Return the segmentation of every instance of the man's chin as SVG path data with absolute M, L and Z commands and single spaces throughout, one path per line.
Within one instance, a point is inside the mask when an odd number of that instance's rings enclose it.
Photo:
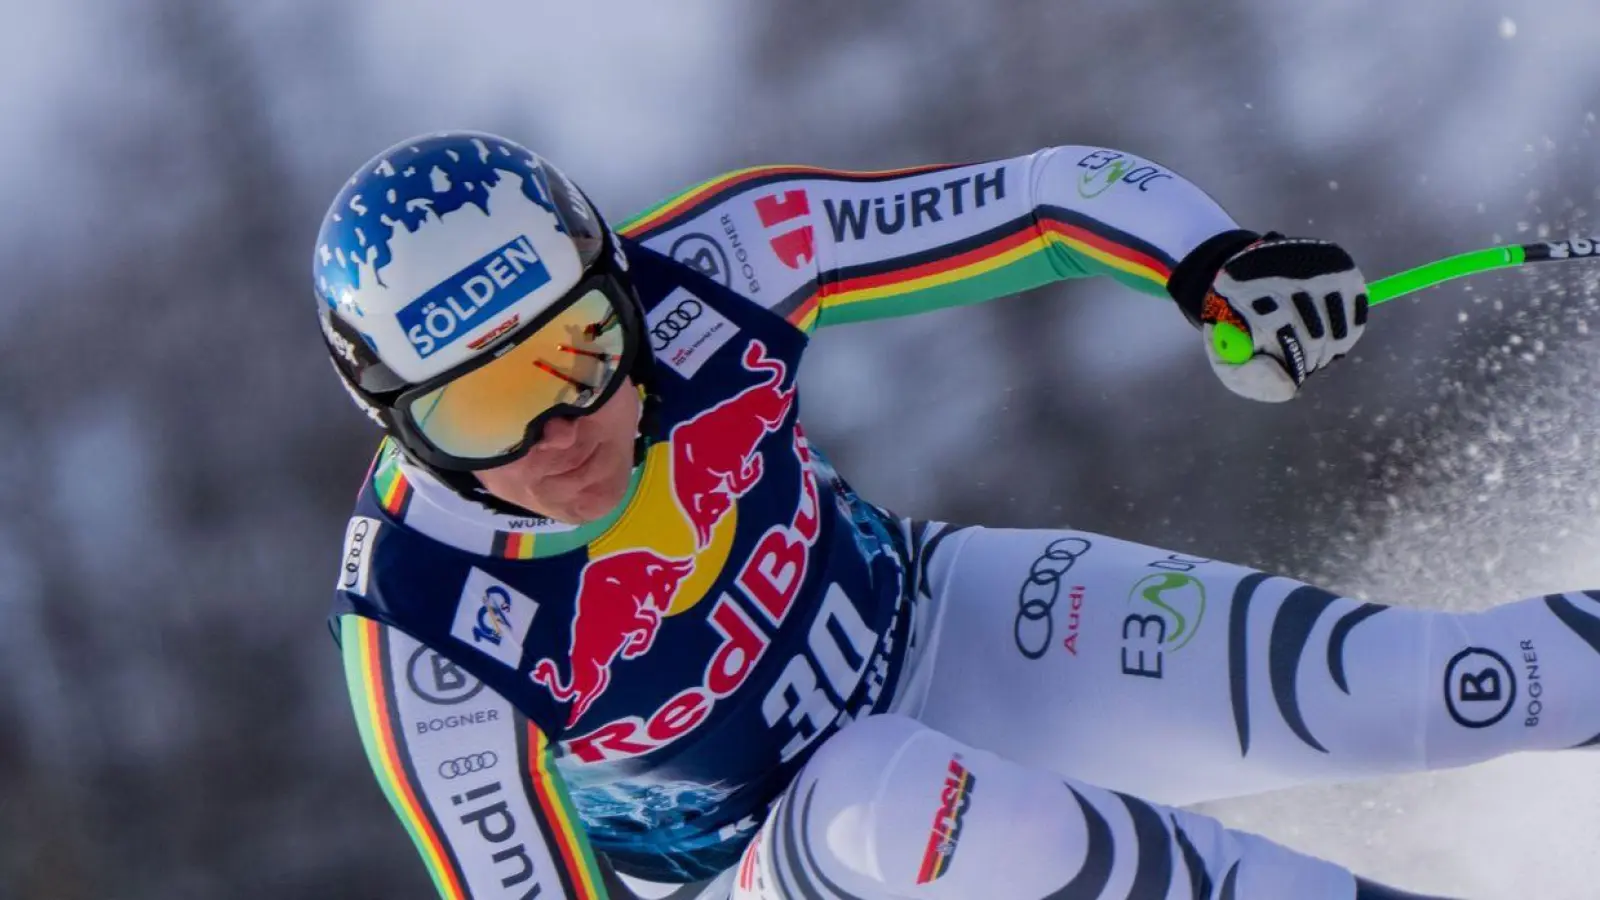
M 625 498 L 628 480 L 624 478 L 608 478 L 586 487 L 573 497 L 567 505 L 572 517 L 571 524 L 586 524 L 604 517 L 616 508 Z
M 580 482 L 570 485 L 559 491 L 559 498 L 550 496 L 548 490 L 543 502 L 532 507 L 544 515 L 566 524 L 577 525 L 586 524 L 602 518 L 614 510 L 625 498 L 629 481 L 628 472 L 619 473 L 585 474 Z

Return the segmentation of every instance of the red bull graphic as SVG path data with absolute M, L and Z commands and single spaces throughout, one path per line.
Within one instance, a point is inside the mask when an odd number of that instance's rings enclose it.
M 672 448 L 671 477 L 678 505 L 694 529 L 697 549 L 708 545 L 714 527 L 740 497 L 754 487 L 763 474 L 763 459 L 757 448 L 764 437 L 778 429 L 792 408 L 795 387 L 782 388 L 788 368 L 781 360 L 768 357 L 764 343 L 753 339 L 744 352 L 742 362 L 747 371 L 768 373 L 768 378 L 673 428 L 670 439 Z
M 719 637 L 719 645 L 704 669 L 700 683 L 673 695 L 648 717 L 628 716 L 601 725 L 563 743 L 576 760 L 598 762 L 637 756 L 656 750 L 687 734 L 708 718 L 717 700 L 728 697 L 745 684 L 773 639 L 746 609 L 748 603 L 759 608 L 777 630 L 790 610 L 793 597 L 808 573 L 811 549 L 821 532 L 816 474 L 803 463 L 811 457 L 802 437 L 796 433 L 793 445 L 797 460 L 802 462 L 800 492 L 792 522 L 769 529 L 733 580 L 746 596 L 741 604 L 733 591 L 719 595 L 706 621 Z
M 569 655 L 570 680 L 563 685 L 555 661 L 546 658 L 536 664 L 530 676 L 533 681 L 546 687 L 558 701 L 572 704 L 568 725 L 575 723 L 605 691 L 611 681 L 611 668 L 617 658 L 634 659 L 649 651 L 680 582 L 693 570 L 693 559 L 670 559 L 642 549 L 624 551 L 591 561 L 582 572 L 577 594 Z
M 771 526 L 759 539 L 748 564 L 737 574 L 737 583 L 775 627 L 782 623 L 797 596 L 804 579 L 811 547 L 815 544 L 821 527 L 821 511 L 818 482 L 809 465 L 811 455 L 807 444 L 797 428 L 795 450 L 803 470 L 800 498 L 791 524 Z
M 561 702 L 570 704 L 568 728 L 580 720 L 609 686 L 616 661 L 637 658 L 649 651 L 664 618 L 682 611 L 679 594 L 694 573 L 697 558 L 709 551 L 721 524 L 732 515 L 737 502 L 760 482 L 766 467 L 759 447 L 764 438 L 780 429 L 794 406 L 795 388 L 783 386 L 789 370 L 785 362 L 770 356 L 764 343 L 752 339 L 740 358 L 745 369 L 768 377 L 672 428 L 665 460 L 671 507 L 687 526 L 682 546 L 666 551 L 633 547 L 592 559 L 580 575 L 572 631 L 569 680 L 562 681 L 557 661 L 545 658 L 536 664 L 529 676 Z M 676 694 L 648 718 L 632 716 L 603 724 L 565 743 L 577 759 L 592 762 L 642 754 L 661 747 L 698 726 L 708 716 L 715 701 L 736 691 L 747 679 L 771 640 L 736 596 L 726 592 L 716 599 L 705 621 L 721 638 L 698 683 Z M 810 549 L 820 534 L 819 489 L 805 441 L 796 428 L 792 446 L 801 470 L 799 499 L 792 522 L 773 526 L 761 537 L 749 559 L 741 561 L 735 581 L 771 625 L 780 626 L 806 575 Z

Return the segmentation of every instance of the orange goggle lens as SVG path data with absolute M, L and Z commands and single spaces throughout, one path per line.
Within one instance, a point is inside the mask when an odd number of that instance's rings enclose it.
M 611 300 L 599 289 L 587 293 L 533 333 L 526 336 L 498 358 L 408 402 L 404 409 L 414 428 L 440 452 L 465 459 L 488 459 L 511 452 L 523 441 L 530 423 L 556 406 L 567 405 L 586 410 L 595 403 L 619 374 L 625 343 L 624 331 Z

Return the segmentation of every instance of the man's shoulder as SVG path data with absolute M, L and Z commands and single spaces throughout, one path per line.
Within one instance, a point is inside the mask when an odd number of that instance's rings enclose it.
M 770 310 L 780 306 L 787 298 L 816 284 L 815 235 L 808 182 L 827 176 L 831 170 L 790 165 L 754 167 L 723 174 L 672 196 L 624 222 L 616 230 L 636 244 L 692 268 L 736 294 Z
M 470 550 L 493 548 L 492 527 L 474 528 L 463 522 L 452 531 L 450 518 L 440 515 L 416 471 L 411 470 L 392 441 L 383 441 L 367 473 L 346 525 L 335 590 L 334 616 L 350 612 L 386 620 L 393 609 L 460 583 L 476 555 Z

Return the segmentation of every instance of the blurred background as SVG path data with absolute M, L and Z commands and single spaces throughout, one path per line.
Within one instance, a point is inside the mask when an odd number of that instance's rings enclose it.
M 1373 277 L 1480 245 L 1591 233 L 1600 179 L 1600 20 L 1590 0 L 1413 0 L 1390 2 L 940 0 L 548 3 L 355 0 L 258 4 L 189 0 L 8 2 L 0 36 L 0 534 L 0 896 L 39 898 L 431 897 L 423 868 L 370 776 L 324 621 L 344 524 L 377 435 L 337 386 L 319 341 L 309 280 L 311 244 L 326 204 L 357 164 L 409 134 L 452 127 L 499 131 L 555 159 L 614 220 L 730 167 L 789 162 L 868 169 L 1011 155 L 1058 143 L 1108 144 L 1159 160 L 1203 186 L 1247 226 L 1339 239 Z M 1468 608 L 1565 587 L 1600 586 L 1595 395 L 1600 387 L 1595 268 L 1479 276 L 1377 310 L 1359 354 L 1287 407 L 1235 400 L 1209 374 L 1196 336 L 1172 308 L 1105 283 L 1071 283 L 976 307 L 822 333 L 805 371 L 808 430 L 864 495 L 907 515 L 1023 527 L 1065 524 L 1296 574 L 1376 600 Z M 1479 897 L 1593 898 L 1600 889 L 1600 758 L 1570 754 L 1214 805 L 1212 813 L 1409 888 Z

